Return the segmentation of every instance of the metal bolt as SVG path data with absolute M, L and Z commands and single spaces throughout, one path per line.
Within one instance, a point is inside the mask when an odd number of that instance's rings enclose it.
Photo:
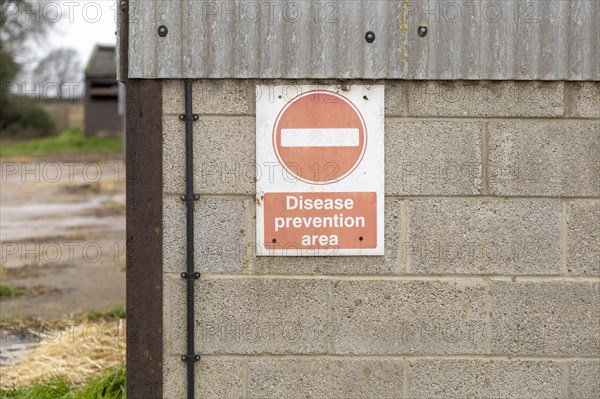
M 365 41 L 366 39 L 367 43 L 371 43 L 374 42 L 376 37 L 374 32 L 372 31 L 368 31 L 365 35 Z
M 158 35 L 162 37 L 165 37 L 168 33 L 168 28 L 164 25 L 160 25 L 158 28 Z
M 417 32 L 420 37 L 425 37 L 427 35 L 428 29 L 426 26 L 419 26 Z

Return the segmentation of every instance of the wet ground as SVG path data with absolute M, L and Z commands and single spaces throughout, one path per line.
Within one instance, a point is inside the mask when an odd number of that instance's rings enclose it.
M 15 290 L 14 295 L 5 295 L 0 298 L 0 313 L 3 320 L 25 317 L 55 319 L 80 315 L 93 310 L 104 311 L 125 303 L 125 174 L 124 163 L 117 155 L 108 157 L 50 158 L 41 159 L 22 158 L 2 159 L 0 163 L 0 233 L 1 255 L 0 283 Z

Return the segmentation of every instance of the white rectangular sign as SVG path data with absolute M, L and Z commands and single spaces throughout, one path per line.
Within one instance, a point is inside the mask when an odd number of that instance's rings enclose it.
M 257 175 L 257 252 L 259 256 L 326 256 L 349 255 L 384 255 L 384 85 L 324 86 L 297 85 L 285 86 L 256 85 Z

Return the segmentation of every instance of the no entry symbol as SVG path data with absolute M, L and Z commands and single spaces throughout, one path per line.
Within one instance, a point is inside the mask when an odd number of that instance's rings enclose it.
M 302 181 L 312 184 L 330 184 L 340 181 L 352 173 L 362 160 L 367 146 L 367 131 L 364 120 L 359 110 L 349 99 L 335 92 L 324 90 L 313 90 L 301 94 L 289 101 L 278 114 L 273 130 L 273 146 L 277 157 L 282 166 L 292 175 Z

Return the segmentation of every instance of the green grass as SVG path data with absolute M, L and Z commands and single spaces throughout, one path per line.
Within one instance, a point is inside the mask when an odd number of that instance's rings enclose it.
M 21 292 L 19 288 L 11 286 L 11 285 L 4 284 L 0 284 L 0 297 L 4 298 L 9 297 L 14 297 L 20 294 Z
M 96 379 L 91 380 L 84 386 L 80 388 L 73 387 L 64 377 L 58 376 L 53 377 L 46 381 L 29 386 L 20 388 L 10 388 L 0 389 L 0 399 L 126 399 L 126 394 L 125 389 L 126 371 L 125 364 L 118 369 L 110 372 Z
M 24 325 L 35 324 L 36 322 L 36 318 L 32 316 L 8 316 L 1 313 L 0 314 L 0 324 L 9 324 L 7 325 L 16 324 Z
M 84 388 L 77 392 L 71 397 L 68 399 L 98 399 L 102 398 L 107 399 L 125 399 L 126 397 L 125 385 L 126 377 L 126 368 L 124 364 L 122 367 L 95 380 L 90 381 Z
M 79 126 L 73 126 L 68 129 L 58 136 L 13 143 L 0 146 L 0 156 L 21 155 L 43 155 L 69 153 L 104 153 L 119 152 L 121 149 L 122 139 L 118 137 L 86 137 Z
M 12 388 L 0 390 L 0 398 L 5 399 L 52 399 L 67 398 L 67 394 L 69 394 L 70 388 L 66 379 L 62 377 L 52 377 L 47 381 L 22 388 Z
M 126 318 L 126 309 L 124 305 L 120 304 L 105 312 L 102 312 L 93 310 L 87 313 L 86 315 L 89 320 L 94 320 L 110 318 Z
M 31 268 L 26 267 L 14 268 L 8 268 L 0 264 L 0 281 L 5 280 L 9 278 L 15 278 L 20 279 L 25 278 L 37 276 L 37 272 Z

